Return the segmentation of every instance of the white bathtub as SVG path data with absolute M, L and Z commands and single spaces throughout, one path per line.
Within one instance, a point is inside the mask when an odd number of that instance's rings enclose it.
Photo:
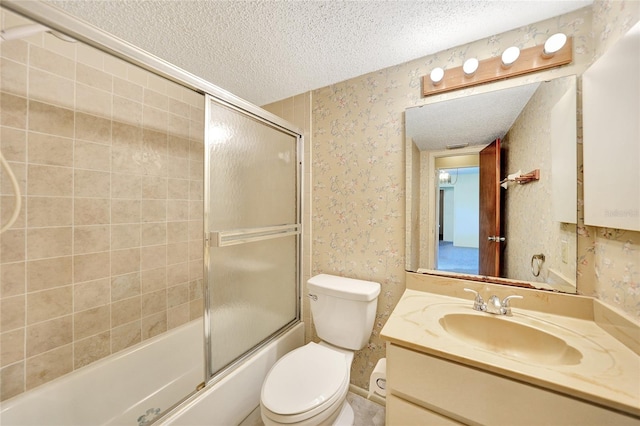
M 281 357 L 292 350 L 304 344 L 304 328 L 303 323 L 299 323 L 275 340 L 271 342 L 249 358 L 229 375 L 213 385 L 206 388 L 158 423 L 163 426 L 228 426 L 237 425 L 251 413 L 259 404 L 261 387 L 266 375 L 275 362 Z
M 196 386 L 204 380 L 203 324 L 201 319 L 196 320 L 101 360 L 2 403 L 0 411 L 0 422 L 1 426 L 18 425 L 66 425 L 138 425 L 154 418 L 156 410 L 166 410 L 178 401 L 195 390 Z

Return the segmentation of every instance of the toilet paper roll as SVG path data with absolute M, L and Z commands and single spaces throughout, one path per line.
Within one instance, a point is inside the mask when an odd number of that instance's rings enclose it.
M 386 397 L 386 358 L 381 358 L 377 363 L 370 377 L 369 389 L 368 398 L 370 398 L 373 393 L 375 393 L 383 397 Z

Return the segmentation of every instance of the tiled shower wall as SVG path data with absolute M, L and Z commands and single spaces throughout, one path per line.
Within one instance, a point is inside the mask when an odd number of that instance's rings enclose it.
M 203 150 L 204 100 L 203 96 L 80 43 L 65 43 L 47 33 L 0 44 L 1 66 L 0 148 L 19 180 L 23 205 L 18 221 L 0 237 L 0 399 L 6 399 L 203 315 L 202 289 Z M 0 223 L 7 223 L 14 207 L 13 190 L 5 170 L 0 174 Z M 29 22 L 2 10 L 3 29 Z

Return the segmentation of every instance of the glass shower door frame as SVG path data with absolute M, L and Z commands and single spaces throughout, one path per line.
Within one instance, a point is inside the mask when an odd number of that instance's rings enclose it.
M 204 187 L 204 275 L 203 279 L 205 360 L 205 382 L 207 386 L 219 381 L 240 365 L 249 357 L 280 335 L 285 333 L 291 328 L 301 322 L 302 242 L 302 176 L 303 136 L 296 130 L 274 122 L 254 111 L 248 111 L 217 97 L 205 94 Z M 220 231 L 211 229 L 211 208 L 212 190 L 209 177 L 211 170 L 212 131 L 210 127 L 211 106 L 212 102 L 216 103 L 260 122 L 267 126 L 296 138 L 296 177 L 295 224 L 260 228 L 247 233 L 243 230 L 233 231 Z M 212 310 L 210 273 L 211 265 L 211 248 L 244 243 L 249 239 L 256 241 L 277 237 L 295 235 L 296 254 L 295 263 L 295 318 L 264 339 L 248 351 L 238 357 L 219 371 L 213 371 L 212 364 L 212 344 L 211 315 Z

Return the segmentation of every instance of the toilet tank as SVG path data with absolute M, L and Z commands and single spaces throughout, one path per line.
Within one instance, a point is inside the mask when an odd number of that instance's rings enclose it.
M 375 282 L 367 281 L 324 274 L 320 274 L 313 277 L 307 281 L 312 316 L 317 333 L 323 341 L 342 348 L 353 350 L 358 350 L 364 347 L 369 340 L 375 319 L 377 304 L 377 298 L 380 292 L 380 284 Z

